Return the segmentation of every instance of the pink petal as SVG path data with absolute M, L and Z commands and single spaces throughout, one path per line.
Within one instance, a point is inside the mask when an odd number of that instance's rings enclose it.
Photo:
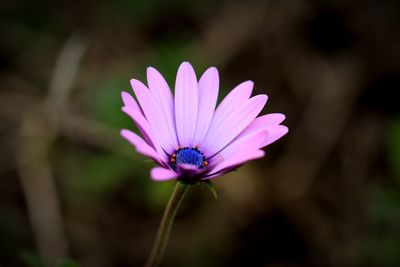
M 256 152 L 254 156 L 254 151 L 261 151 L 259 149 L 275 141 L 281 137 L 288 132 L 288 127 L 281 125 L 268 125 L 264 128 L 254 129 L 250 132 L 244 135 L 241 134 L 230 144 L 219 153 L 213 157 L 209 165 L 211 169 L 210 173 L 214 173 L 219 172 L 223 169 L 230 168 L 240 164 L 238 162 L 244 162 L 255 158 L 252 157 L 257 157 L 261 153 Z M 208 178 L 215 177 L 217 176 L 213 175 Z
M 260 149 L 269 137 L 269 132 L 264 130 L 265 131 L 258 131 L 250 133 L 242 138 L 236 139 L 228 145 L 221 151 L 210 160 L 210 167 L 211 169 L 218 165 L 222 164 L 224 161 L 228 160 L 236 155 L 245 154 L 249 151 L 254 151 Z
M 240 84 L 233 89 L 223 100 L 218 107 L 214 114 L 208 130 L 204 138 L 200 143 L 200 148 L 204 150 L 207 145 L 207 139 L 214 137 L 215 132 L 218 128 L 223 122 L 230 115 L 242 105 L 247 101 L 250 96 L 253 89 L 254 83 L 251 81 L 247 81 Z
M 254 134 L 255 132 L 266 131 L 271 135 L 271 131 L 285 119 L 285 115 L 278 113 L 272 113 L 270 114 L 263 115 L 259 117 L 258 117 L 251 122 L 234 140 L 239 139 L 244 137 L 250 134 Z
M 163 77 L 155 68 L 149 67 L 147 70 L 147 78 L 150 91 L 156 105 L 162 115 L 162 120 L 164 120 L 167 132 L 164 134 L 169 134 L 170 140 L 175 148 L 178 147 L 178 143 L 176 134 L 176 130 L 174 116 L 174 107 L 173 96 L 171 91 L 167 83 Z
M 213 134 L 207 134 L 204 143 L 202 144 L 203 150 L 207 157 L 210 157 L 225 147 L 229 143 L 247 127 L 261 111 L 265 105 L 268 97 L 265 95 L 258 95 L 253 97 L 238 107 L 227 116 L 225 120 L 215 127 Z
M 245 81 L 236 86 L 222 101 L 219 105 L 216 111 L 216 117 L 221 116 L 221 115 L 217 113 L 225 114 L 223 113 L 228 114 L 237 107 L 237 104 L 248 99 L 251 95 L 254 85 L 255 84 L 251 81 Z
M 131 84 L 137 98 L 145 116 L 149 124 L 155 139 L 160 146 L 168 153 L 172 153 L 176 148 L 174 141 L 169 134 L 164 118 L 163 114 L 161 114 L 156 105 L 149 90 L 147 88 L 143 83 L 135 79 L 131 79 Z
M 120 133 L 123 138 L 124 138 L 128 141 L 133 145 L 135 146 L 137 152 L 143 155 L 151 158 L 157 162 L 161 164 L 162 162 L 161 156 L 149 145 L 141 138 L 130 130 L 122 129 Z
M 262 145 L 262 147 L 266 146 L 274 142 L 279 139 L 283 136 L 288 133 L 288 127 L 287 127 L 283 125 L 275 125 L 277 126 L 272 126 L 268 129 L 269 135 L 267 139 Z
M 215 108 L 218 96 L 219 86 L 219 77 L 218 70 L 214 67 L 210 67 L 212 68 L 207 69 L 200 79 L 198 84 L 199 88 L 199 101 L 197 122 L 194 140 L 193 143 L 194 145 L 199 144 L 206 134 L 210 124 Z
M 161 167 L 154 167 L 153 169 L 152 167 L 150 174 L 151 174 L 151 178 L 155 181 L 165 181 L 173 179 L 178 177 L 178 174 L 172 170 Z
M 266 128 L 273 125 L 278 125 L 285 120 L 285 115 L 280 113 L 273 113 L 269 114 L 263 115 L 254 119 L 249 125 L 240 135 L 244 135 L 250 132 L 260 129 Z
M 177 171 L 181 177 L 192 177 L 202 171 L 201 169 L 200 169 L 196 166 L 189 164 L 177 164 Z
M 132 95 L 128 93 L 123 91 L 122 93 L 121 91 L 121 97 L 125 106 L 127 106 L 135 110 L 135 111 L 139 111 L 141 114 L 142 112 L 134 98 L 133 99 Z
M 147 121 L 143 116 L 142 114 L 130 107 L 124 106 L 121 110 L 130 117 L 135 123 L 142 135 L 149 145 L 156 149 L 156 150 L 160 155 L 164 155 L 164 159 L 168 160 L 167 155 L 163 152 L 161 148 L 158 144 L 156 139 L 154 138 L 154 134 L 152 134 L 150 126 Z
M 240 84 L 233 89 L 223 100 L 219 105 L 216 110 L 213 116 L 212 120 L 205 138 L 209 135 L 212 135 L 217 127 L 236 109 L 249 99 L 254 85 L 253 81 L 247 81 Z
M 265 131 L 260 132 L 255 132 L 235 141 L 215 156 L 210 164 L 210 169 L 208 179 L 214 177 L 219 176 L 221 172 L 224 174 L 226 169 L 232 169 L 239 165 L 251 160 L 264 156 L 264 152 L 259 149 L 268 137 L 270 135 Z M 216 163 L 214 163 L 214 158 L 216 159 Z
M 206 177 L 206 179 L 210 179 L 221 175 L 229 171 L 234 169 L 243 164 L 249 161 L 263 157 L 266 153 L 262 150 L 254 150 L 256 151 L 252 151 L 245 154 L 240 154 L 230 158 L 214 168 L 210 174 Z
M 192 66 L 187 62 L 183 62 L 179 67 L 176 79 L 175 92 L 175 117 L 177 133 L 180 145 L 183 146 L 192 146 L 196 126 L 198 107 L 198 88 L 196 75 Z

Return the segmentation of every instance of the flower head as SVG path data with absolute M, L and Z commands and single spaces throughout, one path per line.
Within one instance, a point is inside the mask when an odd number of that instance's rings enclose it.
M 183 62 L 178 69 L 175 86 L 175 96 L 171 91 L 163 76 L 155 69 L 150 66 L 147 70 L 147 79 L 148 87 L 138 80 L 132 78 L 131 83 L 137 102 L 128 92 L 122 92 L 122 99 L 124 104 L 123 111 L 133 119 L 142 137 L 129 130 L 121 129 L 121 135 L 133 145 L 139 153 L 151 158 L 160 166 L 151 169 L 151 176 L 153 180 L 160 181 L 175 179 L 192 182 L 213 178 L 235 169 L 248 161 L 263 157 L 265 153 L 261 149 L 280 138 L 288 132 L 288 127 L 279 124 L 286 118 L 283 114 L 278 113 L 268 114 L 257 117 L 267 102 L 267 95 L 258 95 L 251 97 L 253 82 L 247 81 L 237 85 L 216 108 L 219 88 L 219 74 L 215 67 L 208 68 L 198 81 L 193 67 L 187 62 Z

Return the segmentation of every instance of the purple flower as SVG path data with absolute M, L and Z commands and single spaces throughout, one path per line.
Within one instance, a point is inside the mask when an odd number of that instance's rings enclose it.
M 193 67 L 187 62 L 183 62 L 178 69 L 175 86 L 175 97 L 172 93 L 167 83 L 161 74 L 155 69 L 150 66 L 147 70 L 147 77 L 148 87 L 138 80 L 132 78 L 131 85 L 141 107 L 128 92 L 121 92 L 124 105 L 122 110 L 133 119 L 142 137 L 129 130 L 121 130 L 121 136 L 135 146 L 137 152 L 151 158 L 160 166 L 151 169 L 151 176 L 154 181 L 161 181 L 176 179 L 191 182 L 217 177 L 234 169 L 251 160 L 263 157 L 265 152 L 261 149 L 280 138 L 288 132 L 288 127 L 279 124 L 286 118 L 283 114 L 278 113 L 268 114 L 257 117 L 267 102 L 267 95 L 258 95 L 251 97 L 253 82 L 247 81 L 240 84 L 231 91 L 216 108 L 219 86 L 219 74 L 215 67 L 208 68 L 198 82 Z

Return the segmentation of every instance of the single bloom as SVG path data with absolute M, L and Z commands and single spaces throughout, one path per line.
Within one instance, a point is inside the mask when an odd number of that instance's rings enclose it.
M 121 135 L 135 147 L 137 152 L 152 159 L 159 165 L 151 170 L 151 178 L 156 181 L 163 181 L 174 179 L 190 182 L 194 182 L 216 177 L 235 169 L 248 161 L 263 157 L 265 152 L 261 149 L 280 138 L 288 132 L 288 128 L 281 124 L 285 118 L 284 114 L 276 113 L 267 114 L 257 117 L 267 102 L 268 96 L 263 94 L 251 97 L 253 86 L 253 81 L 245 81 L 234 88 L 222 101 L 217 107 L 217 101 L 219 89 L 219 77 L 218 70 L 214 67 L 209 67 L 197 81 L 195 71 L 189 62 L 183 62 L 178 69 L 175 85 L 175 95 L 173 95 L 166 81 L 158 71 L 150 66 L 147 70 L 147 86 L 140 81 L 135 79 L 130 80 L 137 101 L 128 92 L 122 92 L 123 112 L 130 116 L 135 123 L 142 137 L 127 129 L 121 130 Z

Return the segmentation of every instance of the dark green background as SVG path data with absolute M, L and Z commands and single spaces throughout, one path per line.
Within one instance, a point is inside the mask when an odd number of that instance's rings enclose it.
M 149 179 L 149 170 L 153 164 L 137 154 L 118 134 L 120 127 L 134 128 L 133 124 L 121 111 L 120 91 L 130 90 L 129 79 L 134 77 L 144 80 L 146 67 L 153 66 L 162 72 L 172 86 L 178 65 L 185 60 L 191 61 L 199 76 L 209 65 L 220 69 L 221 83 L 220 98 L 241 81 L 252 79 L 255 83 L 254 93 L 267 93 L 270 99 L 263 113 L 281 112 L 286 114 L 289 134 L 266 149 L 266 157 L 246 165 L 238 171 L 215 180 L 219 195 L 216 201 L 208 191 L 197 187 L 192 189 L 179 212 L 163 266 L 274 266 L 278 267 L 309 266 L 372 266 L 387 267 L 400 265 L 400 107 L 396 92 L 400 83 L 400 17 L 398 1 L 312 1 L 182 1 L 128 1 L 6 1 L 0 5 L 0 267 L 41 266 L 40 242 L 30 215 L 47 211 L 45 206 L 30 205 L 26 190 L 40 190 L 40 178 L 28 171 L 25 188 L 20 176 L 26 166 L 18 149 L 42 155 L 51 172 L 62 221 L 57 227 L 61 229 L 67 246 L 63 266 L 110 267 L 141 266 L 147 257 L 165 204 L 173 186 L 173 182 L 155 183 Z M 67 118 L 61 118 L 59 130 L 50 141 L 46 138 L 52 126 L 38 125 L 33 119 L 34 138 L 29 139 L 30 129 L 22 126 L 30 116 L 48 121 L 47 117 L 60 111 L 43 111 L 54 69 L 61 50 L 71 38 L 86 48 L 68 98 L 67 111 L 84 122 L 77 126 Z M 42 139 L 49 143 L 38 148 Z M 24 128 L 28 138 L 20 135 Z M 43 158 L 34 156 L 39 164 Z

